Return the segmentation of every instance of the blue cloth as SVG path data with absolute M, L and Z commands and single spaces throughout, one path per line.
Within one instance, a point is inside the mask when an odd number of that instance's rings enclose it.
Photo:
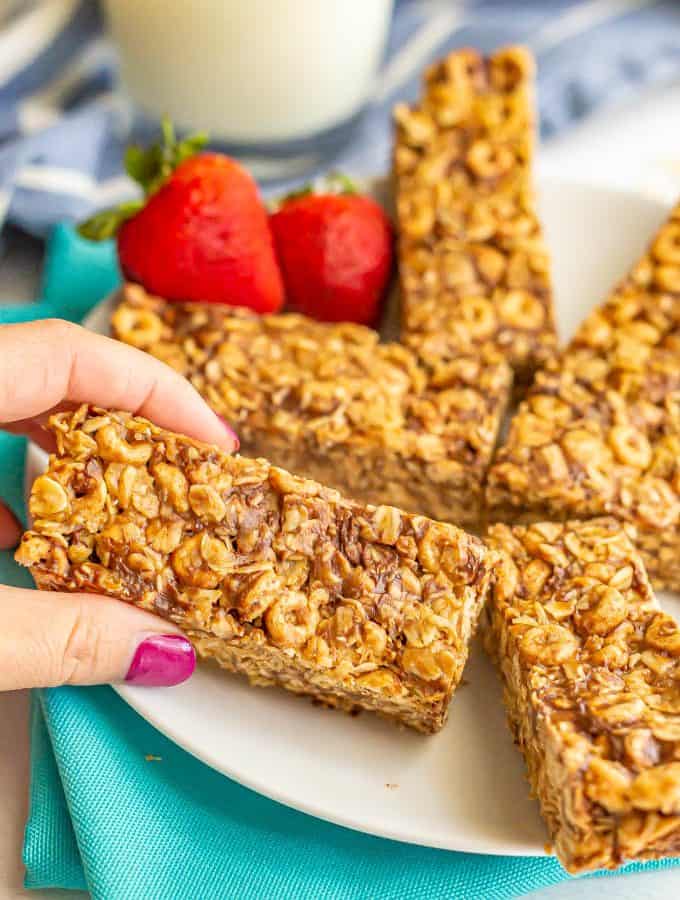
M 680 75 L 680 5 L 674 0 L 495 0 L 398 0 L 385 59 L 365 117 L 355 139 L 332 164 L 359 176 L 386 170 L 389 156 L 390 112 L 395 100 L 416 98 L 422 67 L 453 47 L 468 45 L 489 49 L 507 42 L 524 42 L 535 51 L 538 61 L 542 137 L 550 137 L 596 108 L 633 98 L 644 86 L 666 82 Z M 101 15 L 94 0 L 35 0 L 18 5 L 17 20 L 0 32 L 0 56 L 22 17 L 31 17 L 32 54 L 19 55 L 23 62 L 0 68 L 0 225 L 5 214 L 12 223 L 43 236 L 57 220 L 79 221 L 95 209 L 133 196 L 133 186 L 121 176 L 121 152 L 133 126 L 114 93 L 115 59 L 111 46 L 103 37 Z
M 389 900 L 468 900 L 503 900 L 567 878 L 555 859 L 498 857 L 431 850 L 374 838 L 316 820 L 259 796 L 207 768 L 166 739 L 129 708 L 109 687 L 52 689 L 34 692 L 32 715 L 31 796 L 24 848 L 27 887 L 89 888 L 95 900 L 159 900 L 211 900 L 287 900 Z M 112 245 L 90 245 L 64 226 L 56 229 L 48 248 L 42 300 L 29 307 L 0 307 L 0 323 L 25 320 L 30 315 L 53 315 L 60 312 L 77 321 L 118 282 Z M 0 433 L 0 493 L 21 517 L 24 440 Z M 0 553 L 0 583 L 28 585 L 28 575 L 14 564 L 9 553 Z M 675 863 L 669 860 L 629 868 L 634 871 L 665 868 Z

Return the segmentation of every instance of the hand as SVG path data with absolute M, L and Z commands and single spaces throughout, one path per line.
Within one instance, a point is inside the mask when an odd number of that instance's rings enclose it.
M 51 436 L 41 426 L 56 409 L 88 403 L 135 412 L 165 427 L 220 446 L 230 452 L 239 447 L 235 433 L 211 411 L 187 380 L 156 359 L 133 348 L 57 319 L 22 325 L 0 327 L 0 428 L 26 435 L 48 450 L 53 449 Z M 188 640 L 172 625 L 155 616 L 111 598 L 91 595 L 33 591 L 0 586 L 0 690 L 72 684 L 91 684 L 124 681 L 152 685 L 173 685 L 190 677 L 195 665 L 194 651 Z M 21 527 L 9 510 L 0 504 L 0 548 L 9 549 L 18 542 Z

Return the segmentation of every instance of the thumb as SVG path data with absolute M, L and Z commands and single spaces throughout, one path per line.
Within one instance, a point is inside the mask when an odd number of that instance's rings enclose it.
M 132 684 L 171 686 L 186 680 L 195 669 L 195 653 L 189 641 L 170 624 L 153 615 L 114 599 L 98 595 L 45 592 L 0 586 L 0 620 L 3 624 L 0 637 L 0 690 L 63 685 L 84 685 L 126 681 Z

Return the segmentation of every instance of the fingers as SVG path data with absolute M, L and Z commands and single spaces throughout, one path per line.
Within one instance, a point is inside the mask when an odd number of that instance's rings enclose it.
M 21 526 L 10 510 L 0 503 L 0 550 L 6 550 L 15 547 L 18 542 L 21 532 Z
M 65 684 L 82 685 L 123 682 L 153 686 L 178 684 L 191 676 L 195 666 L 195 654 L 190 642 L 172 626 L 157 617 L 111 598 L 81 594 L 65 594 L 18 589 L 0 586 L 0 614 L 3 627 L 0 631 L 0 691 L 34 687 L 47 687 Z
M 138 413 L 161 426 L 232 451 L 238 447 L 238 441 L 230 427 L 216 416 L 186 379 L 155 358 L 132 347 L 60 320 L 46 320 L 37 322 L 0 327 L 0 419 L 7 424 L 33 419 L 65 402 L 75 404 L 86 403 Z

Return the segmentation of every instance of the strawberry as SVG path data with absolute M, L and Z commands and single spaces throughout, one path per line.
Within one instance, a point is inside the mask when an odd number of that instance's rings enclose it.
M 276 250 L 283 275 L 287 303 L 295 310 L 321 321 L 349 321 L 370 325 L 377 324 L 390 275 L 392 264 L 392 229 L 389 220 L 379 205 L 369 197 L 357 194 L 347 181 L 342 180 L 343 193 L 321 193 L 303 192 L 285 199 L 270 219 Z
M 266 211 L 251 175 L 230 157 L 215 153 L 198 153 L 206 139 L 200 136 L 177 143 L 169 123 L 164 122 L 163 143 L 147 149 L 132 147 L 126 152 L 126 169 L 145 189 L 145 200 L 100 213 L 81 226 L 79 230 L 84 237 L 103 239 L 117 234 L 118 257 L 123 274 L 127 279 L 141 283 L 148 291 L 170 300 L 220 303 L 248 307 L 260 313 L 276 312 L 283 304 L 283 286 L 275 255 Z

